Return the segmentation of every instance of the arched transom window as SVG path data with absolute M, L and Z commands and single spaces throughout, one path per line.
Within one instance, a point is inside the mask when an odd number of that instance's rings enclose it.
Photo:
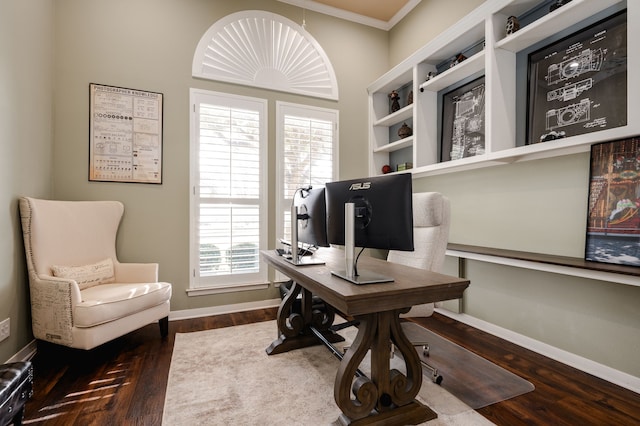
M 333 68 L 325 53 L 317 41 L 299 25 L 292 21 L 279 15 L 264 11 L 250 10 L 231 14 L 214 23 L 202 37 L 196 49 L 193 60 L 192 75 L 199 78 L 228 82 L 311 96 L 338 100 L 337 82 Z

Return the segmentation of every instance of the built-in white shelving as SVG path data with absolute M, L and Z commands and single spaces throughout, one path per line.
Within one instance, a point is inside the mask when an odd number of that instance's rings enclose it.
M 517 57 L 563 30 L 573 28 L 577 31 L 587 25 L 590 19 L 627 8 L 627 22 L 640 23 L 640 2 L 623 0 L 573 0 L 552 12 L 543 14 L 511 35 L 506 35 L 506 21 L 509 16 L 520 16 L 548 2 L 541 0 L 488 0 L 369 86 L 370 134 L 370 175 L 380 175 L 385 164 L 395 167 L 394 161 L 399 151 L 404 159 L 409 154 L 413 166 L 412 173 L 417 177 L 448 173 L 589 151 L 593 143 L 640 135 L 640 120 L 633 119 L 640 110 L 640 97 L 630 96 L 640 92 L 640 73 L 627 72 L 627 104 L 628 125 L 546 142 L 527 145 L 516 136 L 522 132 L 517 123 L 525 123 L 527 118 L 518 116 L 527 112 L 517 108 L 517 83 L 528 70 L 517 67 Z M 485 153 L 474 156 L 445 162 L 440 160 L 440 134 L 441 98 L 443 93 L 480 76 L 485 77 Z M 640 26 L 627 25 L 627 70 L 640 69 Z M 413 103 L 401 105 L 401 110 L 389 113 L 389 92 L 401 89 L 413 91 Z M 457 65 L 446 69 L 446 61 L 474 45 L 474 52 Z M 410 123 L 414 135 L 400 140 L 395 134 L 397 127 L 405 122 Z M 438 68 L 442 70 L 434 77 L 427 79 Z

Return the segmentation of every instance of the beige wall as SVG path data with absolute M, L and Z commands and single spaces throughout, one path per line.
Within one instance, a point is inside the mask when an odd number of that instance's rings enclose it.
M 477 318 L 640 378 L 640 364 L 637 360 L 640 352 L 640 287 L 503 266 L 468 260 L 464 272 L 471 282 L 462 304 L 463 312 Z M 439 191 L 450 197 L 452 208 L 450 242 L 580 258 L 584 258 L 589 168 L 589 153 L 584 153 L 423 178 L 414 181 L 414 191 Z M 392 65 L 402 60 L 396 53 L 403 50 L 405 56 L 421 46 L 414 46 L 416 39 L 424 39 L 434 26 L 456 21 L 469 11 L 457 8 L 483 2 L 461 2 L 438 0 L 423 0 L 413 13 L 391 32 L 389 44 Z M 406 44 L 412 47 L 404 51 Z
M 27 280 L 17 198 L 22 195 L 45 197 L 51 196 L 52 113 L 52 99 L 53 91 L 52 78 L 53 0 L 1 0 L 0 5 L 0 203 L 2 209 L 0 219 L 0 321 L 10 317 L 10 338 L 0 342 L 0 362 L 4 362 L 29 343 L 31 339 Z
M 327 52 L 339 79 L 340 102 L 307 98 L 190 78 L 192 55 L 200 36 L 220 17 L 244 9 L 265 9 L 301 22 L 301 9 L 273 0 L 109 0 L 0 0 L 0 196 L 6 211 L 0 218 L 3 238 L 0 242 L 0 320 L 11 316 L 12 337 L 0 343 L 0 360 L 7 359 L 31 341 L 24 259 L 17 210 L 17 196 L 24 195 L 65 199 L 119 199 L 127 205 L 118 243 L 122 261 L 159 261 L 161 278 L 174 283 L 173 311 L 274 298 L 275 290 L 202 297 L 186 297 L 185 290 L 188 284 L 188 90 L 194 87 L 268 98 L 271 118 L 275 115 L 275 99 L 340 109 L 340 172 L 343 179 L 367 173 L 367 85 L 482 2 L 470 1 L 423 0 L 412 13 L 388 33 L 306 11 L 307 28 Z M 464 312 L 639 377 L 640 323 L 640 288 L 470 262 L 467 271 L 472 283 L 463 303 Z M 414 182 L 416 191 L 437 190 L 451 197 L 453 212 L 451 242 L 582 257 L 589 155 L 581 154 L 421 179 Z M 87 182 L 88 138 L 88 84 L 92 82 L 163 92 L 165 96 L 164 182 L 161 186 Z M 275 124 L 269 121 L 271 165 L 273 169 Z
M 388 69 L 386 32 L 306 11 L 306 28 L 324 49 L 333 65 L 338 79 L 340 100 L 335 102 L 192 78 L 191 69 L 195 47 L 207 29 L 219 19 L 233 12 L 252 9 L 269 10 L 301 24 L 302 10 L 275 0 L 134 0 L 56 0 L 55 143 L 53 172 L 54 196 L 60 199 L 117 199 L 125 203 L 125 214 L 119 233 L 118 248 L 121 261 L 160 262 L 160 279 L 174 284 L 172 311 L 270 299 L 279 297 L 276 288 L 211 296 L 188 297 L 185 292 L 189 278 L 189 89 L 195 87 L 269 99 L 270 190 L 275 186 L 275 100 L 282 100 L 338 109 L 340 113 L 340 158 L 350 160 L 341 163 L 340 174 L 346 178 L 367 174 L 367 98 L 366 85 Z M 88 141 L 88 87 L 90 82 L 164 93 L 164 142 L 163 185 L 87 182 Z M 275 194 L 271 191 L 269 219 L 273 230 Z M 275 247 L 275 233 L 270 231 L 271 247 Z
M 486 0 L 422 0 L 409 14 L 390 31 L 389 49 L 390 65 L 393 66 L 401 62 L 427 43 L 484 2 Z

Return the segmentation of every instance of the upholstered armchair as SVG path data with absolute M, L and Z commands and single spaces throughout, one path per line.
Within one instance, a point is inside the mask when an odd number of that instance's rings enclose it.
M 115 201 L 52 201 L 25 197 L 20 199 L 20 210 L 29 279 L 33 332 L 36 339 L 80 349 L 90 349 L 151 323 L 159 321 L 161 335 L 166 336 L 168 332 L 168 319 L 172 289 L 171 284 L 158 281 L 158 265 L 154 263 L 119 263 L 116 254 L 116 235 L 124 210 L 123 204 Z
M 444 263 L 449 234 L 450 220 L 450 203 L 448 198 L 437 192 L 413 193 L 413 201 L 414 251 L 388 251 L 387 260 L 392 262 L 437 272 L 441 272 Z M 405 316 L 430 316 L 434 310 L 434 303 L 414 306 Z

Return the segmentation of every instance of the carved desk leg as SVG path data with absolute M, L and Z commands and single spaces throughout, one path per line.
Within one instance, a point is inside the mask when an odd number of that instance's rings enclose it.
M 325 311 L 314 310 L 312 304 L 312 296 L 311 292 L 294 282 L 288 294 L 282 301 L 279 307 L 277 316 L 278 338 L 272 342 L 266 351 L 269 355 L 281 353 L 291 350 L 321 344 L 320 340 L 311 331 L 309 327 L 313 327 L 321 332 L 328 341 L 335 342 L 344 340 L 340 335 L 331 332 L 329 328 L 333 323 L 335 316 L 333 309 L 328 304 Z M 297 298 L 301 292 L 301 312 L 293 312 L 292 308 Z
M 434 412 L 414 399 L 419 392 L 422 382 L 422 371 L 419 358 L 415 350 L 402 331 L 399 319 L 399 311 L 389 311 L 356 317 L 360 322 L 359 331 L 352 345 L 343 358 L 338 371 L 334 388 L 334 397 L 343 414 L 339 419 L 341 424 L 361 425 L 382 422 L 386 424 L 418 424 L 438 417 Z M 391 342 L 405 359 L 407 375 L 403 375 L 400 371 L 390 368 Z M 354 378 L 358 368 L 369 349 L 371 349 L 371 378 L 362 377 Z M 354 399 L 350 398 L 353 391 Z

